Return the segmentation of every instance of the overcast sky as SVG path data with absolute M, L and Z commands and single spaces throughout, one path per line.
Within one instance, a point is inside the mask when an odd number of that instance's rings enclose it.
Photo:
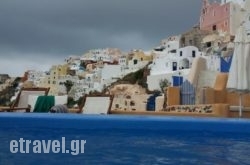
M 26 69 L 48 70 L 51 65 L 63 63 L 64 59 L 70 55 L 81 55 L 91 49 L 112 47 L 121 49 L 123 51 L 128 51 L 135 48 L 149 50 L 158 45 L 161 40 L 169 36 L 183 33 L 198 23 L 202 0 L 0 0 L 0 73 L 7 73 L 13 76 L 21 76 Z

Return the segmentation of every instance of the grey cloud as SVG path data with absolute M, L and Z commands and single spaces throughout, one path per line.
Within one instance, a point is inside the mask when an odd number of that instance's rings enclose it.
M 29 58 L 32 53 L 34 57 L 39 54 L 44 54 L 44 57 L 56 57 L 63 58 L 70 54 L 82 54 L 91 48 L 116 47 L 126 51 L 135 48 L 150 49 L 158 44 L 160 40 L 170 35 L 178 34 L 185 31 L 198 22 L 202 0 L 69 0 L 0 0 L 0 19 L 1 23 L 0 30 L 0 57 L 7 59 L 11 52 L 20 52 L 15 54 L 24 58 Z

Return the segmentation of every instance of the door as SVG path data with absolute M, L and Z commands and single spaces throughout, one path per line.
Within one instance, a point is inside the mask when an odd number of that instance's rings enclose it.
M 172 70 L 175 71 L 177 70 L 177 62 L 173 62 L 172 65 Z

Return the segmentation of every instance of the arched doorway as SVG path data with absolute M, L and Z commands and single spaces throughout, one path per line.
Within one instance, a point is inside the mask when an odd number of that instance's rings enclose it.
M 180 62 L 180 66 L 179 64 L 180 69 L 188 69 L 190 67 L 190 63 L 188 59 L 186 58 L 182 59 Z

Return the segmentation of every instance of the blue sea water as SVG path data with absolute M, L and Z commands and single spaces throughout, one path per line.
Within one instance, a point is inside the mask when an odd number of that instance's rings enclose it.
M 194 164 L 213 165 L 217 164 L 222 165 L 239 165 L 250 164 L 250 159 L 249 155 L 250 147 L 250 121 L 242 119 L 222 119 L 204 118 L 172 117 L 134 116 L 118 116 L 114 115 L 106 116 L 100 116 L 53 114 L 18 114 L 0 113 L 0 164 L 6 165 L 17 164 L 141 164 L 150 165 L 165 164 L 188 165 Z M 84 147 L 84 152 L 77 155 L 62 153 L 37 154 L 33 153 L 11 153 L 9 146 L 11 140 L 19 140 L 19 138 L 34 140 L 61 140 L 64 136 L 66 140 L 66 149 L 70 149 L 70 140 L 86 140 Z

